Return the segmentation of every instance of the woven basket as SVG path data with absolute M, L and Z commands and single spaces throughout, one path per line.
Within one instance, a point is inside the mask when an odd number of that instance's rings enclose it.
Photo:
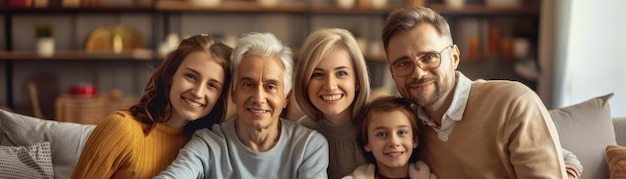
M 116 110 L 127 109 L 138 102 L 138 98 L 134 97 L 112 98 L 107 95 L 98 95 L 100 96 L 88 98 L 84 97 L 64 96 L 57 98 L 56 103 L 56 121 L 71 122 L 85 124 L 92 124 L 97 125 L 107 116 Z

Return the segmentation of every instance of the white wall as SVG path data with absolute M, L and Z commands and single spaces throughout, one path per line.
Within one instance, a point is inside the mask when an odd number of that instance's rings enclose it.
M 562 0 L 554 2 L 544 2 L 549 8 L 543 8 L 542 13 L 552 13 L 554 27 L 550 29 L 542 27 L 542 46 L 542 50 L 552 50 L 551 55 L 542 54 L 541 64 L 548 67 L 544 72 L 551 71 L 554 76 L 550 78 L 548 74 L 544 74 L 547 79 L 539 83 L 544 86 L 552 84 L 552 107 L 562 107 L 578 103 L 594 97 L 614 92 L 614 97 L 609 101 L 612 109 L 612 117 L 626 117 L 626 24 L 624 20 L 626 16 L 626 1 L 620 0 L 608 0 L 586 1 Z M 541 97 L 545 99 L 550 95 L 544 90 L 540 90 Z M 551 68 L 548 64 L 550 60 L 553 60 Z M 542 25 L 547 24 L 542 21 Z

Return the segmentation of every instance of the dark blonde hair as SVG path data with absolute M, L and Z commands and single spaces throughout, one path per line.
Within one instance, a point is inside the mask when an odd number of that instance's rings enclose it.
M 434 11 L 429 8 L 423 7 L 405 7 L 400 9 L 393 11 L 388 17 L 386 24 L 383 29 L 382 36 L 383 43 L 385 51 L 389 50 L 388 49 L 389 42 L 393 35 L 399 32 L 404 32 L 409 31 L 419 25 L 423 23 L 427 23 L 432 24 L 439 34 L 444 36 L 450 40 L 450 43 L 452 43 L 452 38 L 449 25 L 445 18 L 438 13 Z
M 408 117 L 412 130 L 413 135 L 413 139 L 419 141 L 420 131 L 417 124 L 418 117 L 413 110 L 411 106 L 412 104 L 409 100 L 402 97 L 392 96 L 384 96 L 386 97 L 381 97 L 374 100 L 365 107 L 364 112 L 360 116 L 357 125 L 360 129 L 357 134 L 357 142 L 361 149 L 364 155 L 370 162 L 375 163 L 375 159 L 372 153 L 364 150 L 365 145 L 368 143 L 368 130 L 369 124 L 371 120 L 373 112 L 390 112 L 399 111 L 403 113 Z M 417 149 L 415 148 L 409 160 L 412 163 L 417 161 Z
M 177 49 L 168 54 L 165 61 L 154 71 L 145 87 L 139 103 L 132 106 L 129 110 L 135 119 L 147 125 L 144 129 L 145 135 L 158 123 L 166 122 L 171 116 L 172 110 L 169 94 L 174 74 L 178 68 L 189 54 L 196 52 L 209 52 L 224 70 L 224 84 L 220 96 L 215 105 L 209 114 L 199 119 L 187 123 L 184 128 L 184 133 L 189 136 L 198 129 L 207 128 L 214 124 L 222 121 L 226 113 L 227 99 L 231 79 L 230 66 L 230 56 L 232 52 L 232 48 L 218 41 L 210 35 L 203 34 L 201 35 L 195 35 L 183 40 Z
M 360 114 L 369 97 L 370 89 L 369 77 L 365 60 L 353 35 L 348 31 L 344 29 L 334 28 L 329 29 L 319 29 L 311 33 L 307 38 L 303 44 L 301 53 L 297 62 L 293 82 L 294 86 L 293 91 L 293 95 L 296 99 L 301 110 L 312 119 L 316 121 L 323 117 L 323 113 L 316 108 L 308 97 L 308 84 L 315 68 L 325 54 L 329 53 L 335 50 L 345 50 L 349 56 L 354 66 L 358 88 L 355 94 L 355 99 L 351 105 L 352 111 L 352 117 L 351 121 Z

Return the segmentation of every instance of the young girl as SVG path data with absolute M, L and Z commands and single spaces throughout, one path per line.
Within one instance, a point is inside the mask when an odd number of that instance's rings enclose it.
M 366 106 L 363 117 L 357 122 L 361 130 L 357 137 L 359 145 L 363 148 L 363 153 L 371 163 L 356 168 L 351 175 L 343 178 L 370 179 L 404 178 L 419 179 L 433 179 L 438 178 L 430 172 L 428 165 L 421 161 L 417 161 L 417 154 L 416 150 L 419 144 L 419 130 L 417 124 L 417 118 L 411 107 L 411 103 L 407 100 L 401 97 L 394 97 L 388 96 L 376 99 L 370 105 Z
M 298 121 L 305 126 L 318 131 L 325 136 L 329 144 L 329 161 L 328 174 L 330 179 L 337 179 L 350 173 L 354 168 L 367 162 L 360 152 L 360 148 L 356 143 L 356 128 L 353 120 L 362 110 L 368 99 L 370 89 L 368 72 L 363 56 L 352 34 L 346 30 L 334 28 L 335 29 L 319 29 L 311 33 L 305 41 L 302 47 L 302 51 L 295 70 L 292 94 L 306 117 Z
M 146 86 L 139 103 L 126 110 L 117 111 L 108 116 L 102 123 L 98 125 L 90 136 L 76 165 L 72 178 L 150 178 L 162 172 L 175 159 L 179 151 L 187 142 L 194 131 L 201 128 L 207 128 L 223 119 L 226 109 L 227 102 L 226 98 L 230 83 L 230 56 L 233 49 L 217 41 L 213 37 L 206 35 L 196 35 L 182 41 L 177 49 L 169 54 L 163 64 L 153 73 Z

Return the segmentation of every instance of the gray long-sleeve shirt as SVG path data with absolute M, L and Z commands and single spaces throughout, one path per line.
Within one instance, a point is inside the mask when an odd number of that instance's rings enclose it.
M 203 129 L 196 132 L 192 138 L 180 152 L 174 162 L 156 178 L 295 178 L 327 178 L 328 157 L 328 144 L 325 138 L 319 133 L 291 121 L 281 119 L 281 133 L 277 144 L 267 152 L 254 152 L 248 149 L 238 138 L 235 131 L 235 118 L 220 125 L 214 125 L 211 130 Z

